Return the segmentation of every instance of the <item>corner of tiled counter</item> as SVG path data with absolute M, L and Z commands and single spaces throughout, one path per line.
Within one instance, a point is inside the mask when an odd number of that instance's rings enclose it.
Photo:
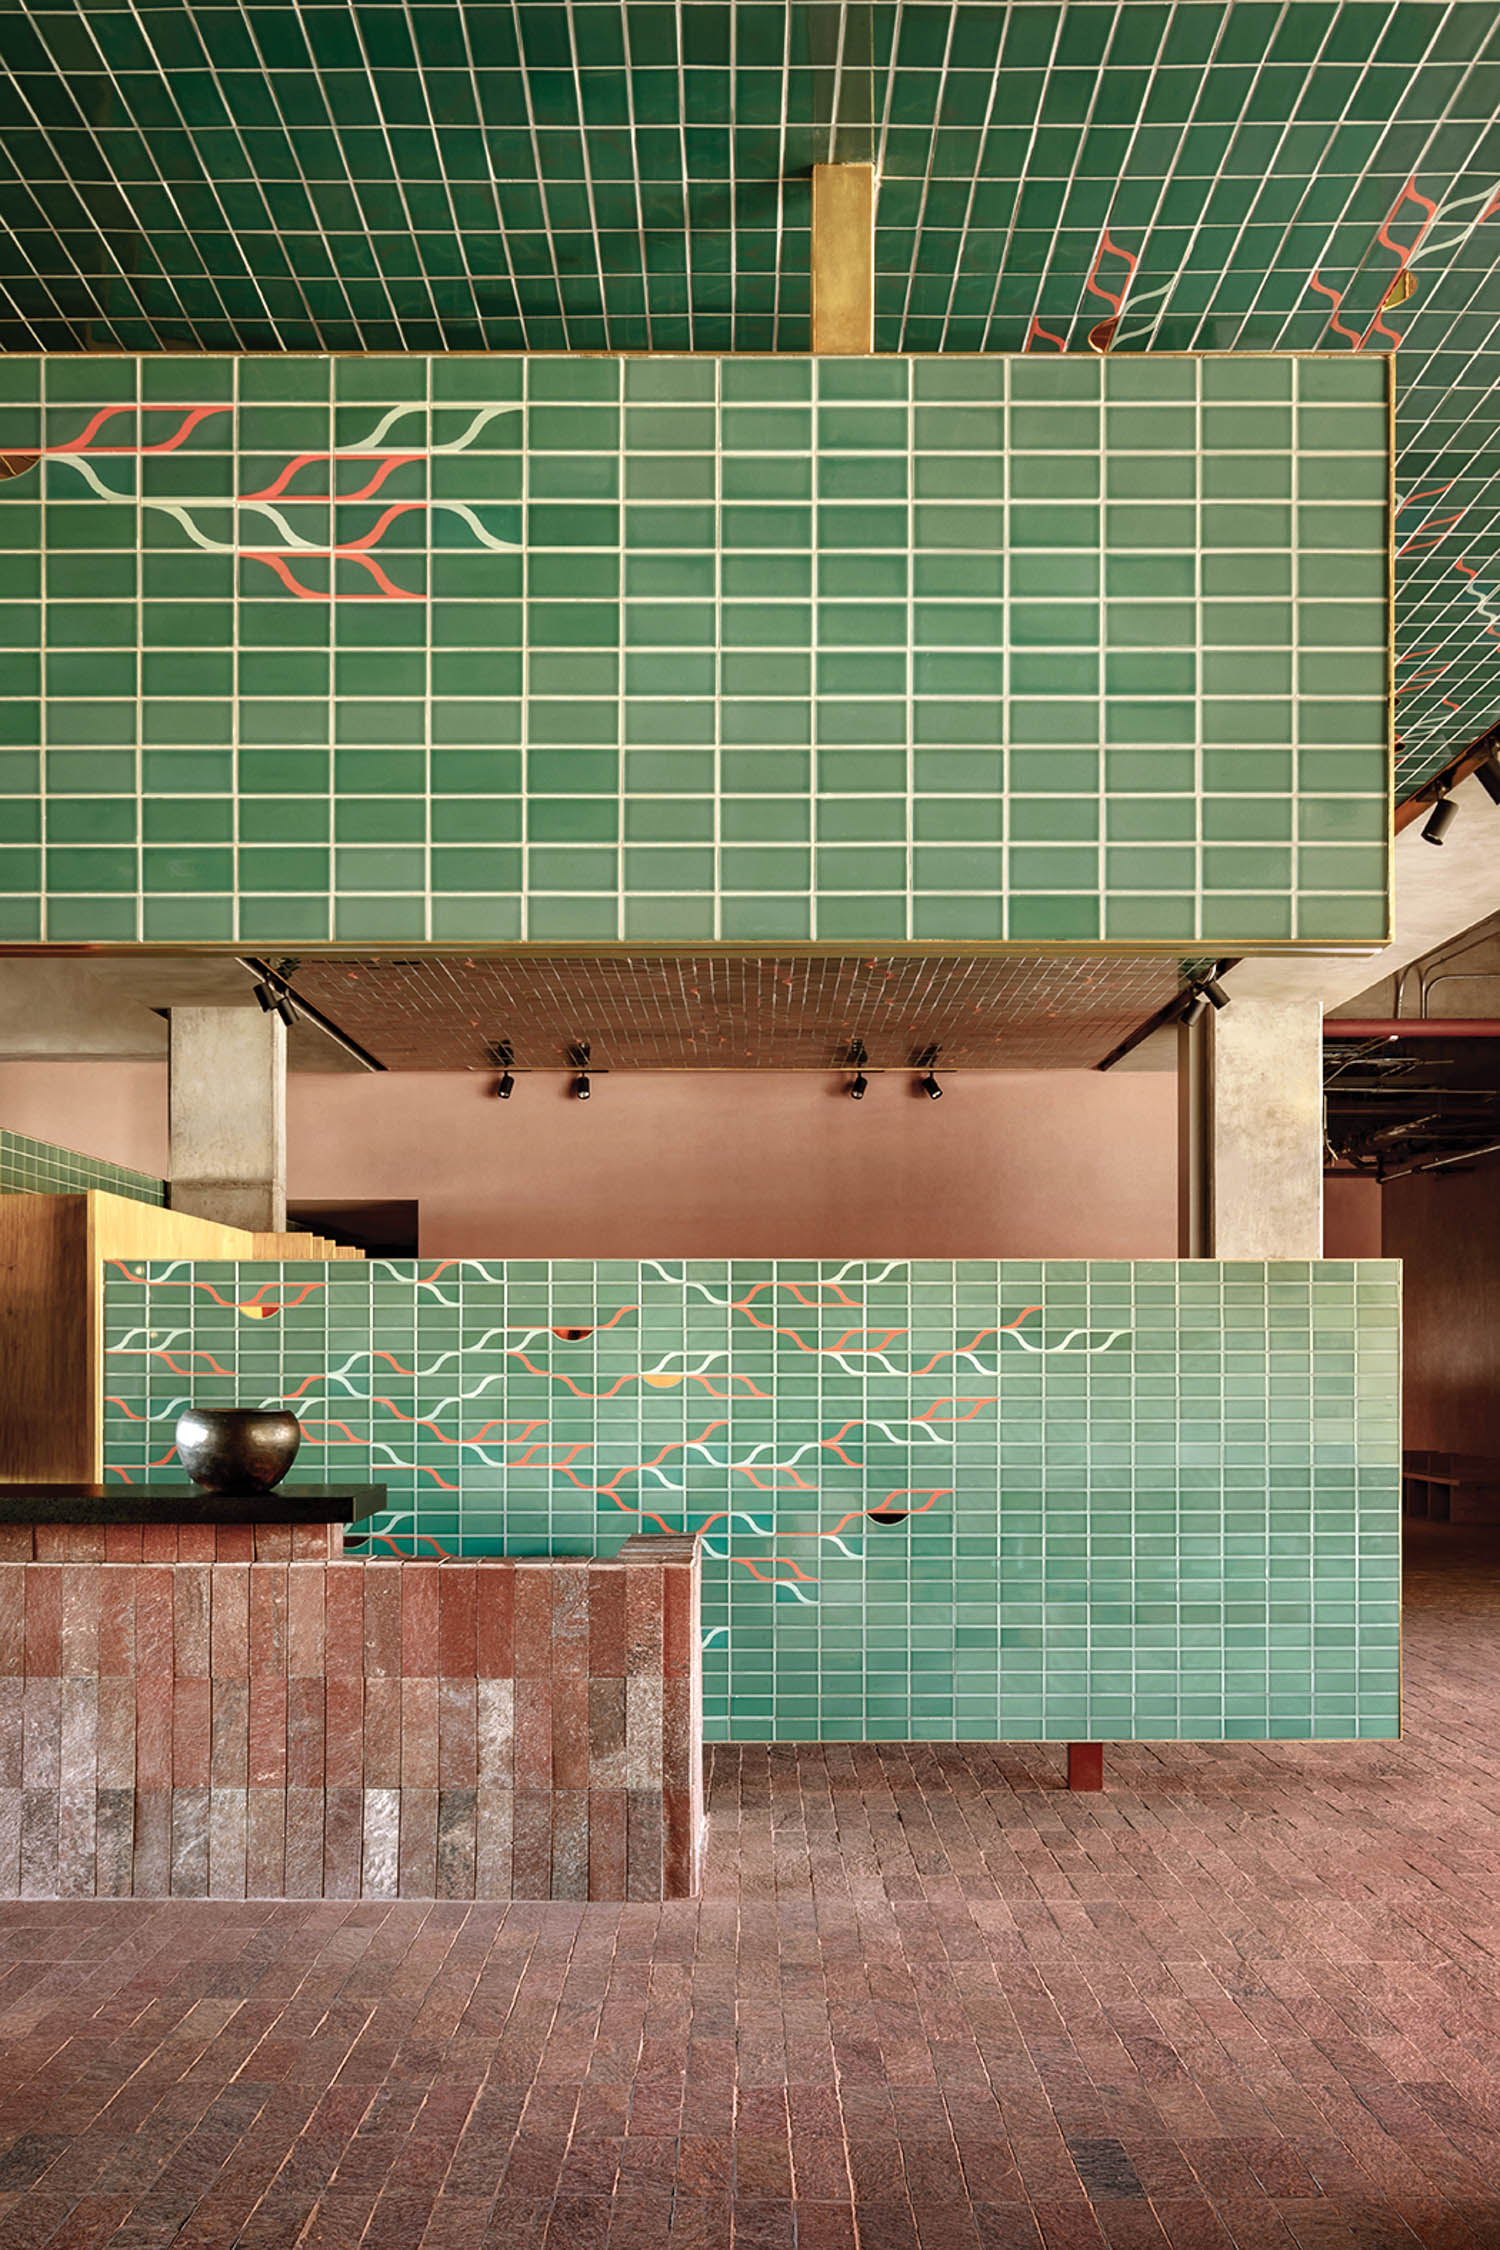
M 703 1833 L 697 1540 L 635 1537 L 623 1559 L 14 1561 L 0 1564 L 0 1896 L 662 1899 L 696 1895 Z

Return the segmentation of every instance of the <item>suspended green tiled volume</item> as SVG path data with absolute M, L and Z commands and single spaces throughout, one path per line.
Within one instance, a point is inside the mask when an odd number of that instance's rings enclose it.
M 267 943 L 556 941 L 1317 943 L 1378 940 L 1385 931 L 1388 809 L 1389 363 L 1348 357 L 1057 357 L 978 359 L 12 357 L 0 363 L 0 612 L 1 934 L 13 940 Z
M 111 1480 L 179 1479 L 172 1429 L 185 1404 L 290 1404 L 305 1426 L 299 1474 L 385 1482 L 391 1503 L 370 1544 L 372 1553 L 609 1553 L 635 1529 L 703 1532 L 706 1728 L 712 1739 L 1102 1739 L 1392 1736 L 1399 1726 L 1399 1267 L 1390 1263 L 726 1261 L 446 1262 L 128 1265 L 106 1277 L 106 1465 Z
M 1402 691 L 1396 788 L 1407 799 L 1496 720 L 1492 623 L 1500 610 L 1500 445 L 1491 366 L 1500 295 L 1500 14 L 1471 0 L 1100 5 L 1100 0 L 878 0 L 855 7 L 799 0 L 321 0 L 312 7 L 36 0 L 0 11 L 0 338 L 5 351 L 805 351 L 809 346 L 810 168 L 823 160 L 875 164 L 875 343 L 882 353 L 1050 352 L 1313 351 L 1398 356 L 1396 629 Z

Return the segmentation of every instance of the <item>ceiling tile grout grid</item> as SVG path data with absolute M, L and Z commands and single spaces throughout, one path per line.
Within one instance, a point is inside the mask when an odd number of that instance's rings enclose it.
M 1495 498 L 1495 247 L 1500 238 L 1500 24 L 1469 0 L 1207 0 L 1175 7 L 1097 0 L 769 7 L 610 0 L 386 0 L 271 13 L 175 0 L 142 8 L 20 1 L 0 24 L 5 129 L 0 168 L 0 339 L 13 348 L 802 350 L 807 342 L 808 166 L 831 155 L 879 161 L 878 346 L 882 351 L 1081 349 L 1100 327 L 1118 352 L 1205 348 L 1398 350 L 1400 791 L 1407 795 L 1492 720 L 1500 613 L 1500 509 Z
M 516 1071 L 560 1069 L 578 1039 L 588 1039 L 594 1069 L 841 1069 L 858 1043 L 871 1073 L 908 1071 L 925 1051 L 936 1048 L 940 1068 L 1089 1068 L 1179 992 L 1181 976 L 1204 964 L 1165 955 L 967 953 L 960 955 L 699 954 L 623 947 L 603 954 L 538 954 L 521 948 L 470 955 L 432 952 L 410 959 L 321 953 L 301 957 L 289 973 L 294 992 L 325 1012 L 391 1069 L 493 1071 L 495 1042 L 509 1043 Z

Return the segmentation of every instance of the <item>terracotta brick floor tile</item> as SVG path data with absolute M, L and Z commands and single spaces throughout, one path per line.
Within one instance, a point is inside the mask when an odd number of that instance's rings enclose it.
M 1273 2205 L 1258 2199 L 1248 2203 L 1227 2199 L 1214 2206 L 1236 2250 L 1292 2250 L 1293 2238 Z
M 1035 2211 L 1027 2204 L 994 2204 L 976 2203 L 972 2208 L 980 2250 L 1041 2250 L 1042 2240 Z
M 550 2206 L 531 2197 L 506 2195 L 497 2198 L 491 2207 L 488 2222 L 475 2244 L 475 2250 L 516 2250 L 545 2242 Z
M 856 2219 L 860 2250 L 918 2250 L 915 2221 L 909 2205 L 904 2202 L 869 2201 L 856 2204 Z
M 670 2187 L 652 2183 L 646 2186 L 622 2184 L 612 2200 L 611 2219 L 608 2240 L 611 2250 L 648 2250 L 648 2246 L 660 2243 L 670 2228 L 672 2199 Z
M 1061 2201 L 1048 2199 L 1035 2201 L 1031 2206 L 1045 2250 L 1103 2250 L 1104 2237 L 1090 2206 L 1078 2197 Z
M 846 2203 L 826 2203 L 799 2199 L 796 2205 L 798 2250 L 857 2250 L 853 2207 Z
M 707 1891 L 696 1905 L 13 1902 L 0 1907 L 0 2250 L 603 2250 L 1500 2250 L 1500 1534 L 1416 1526 L 1408 1542 L 1407 1735 L 1400 1744 L 1131 1745 L 1108 1751 L 1103 1793 L 1069 1797 L 1055 1745 L 743 1745 L 712 1753 Z
M 731 2238 L 733 2219 L 733 2198 L 727 2190 L 716 2194 L 678 2192 L 674 2197 L 670 2221 L 670 2239 L 674 2250 L 723 2250 Z

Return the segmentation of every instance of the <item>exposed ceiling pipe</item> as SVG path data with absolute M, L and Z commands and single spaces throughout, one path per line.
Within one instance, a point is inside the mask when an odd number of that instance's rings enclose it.
M 1492 1154 L 1500 1153 L 1500 1140 L 1491 1144 L 1384 1172 L 1381 1176 L 1382 1186 L 1396 1179 L 1472 1162 Z
M 1440 983 L 1452 981 L 1500 981 L 1500 972 L 1449 970 L 1441 970 L 1436 975 L 1422 977 L 1420 989 L 1420 1006 L 1424 1019 L 1430 1015 L 1430 995 Z
M 1398 981 L 1395 999 L 1395 1013 L 1402 1013 L 1402 984 L 1407 973 L 1415 973 L 1418 987 L 1417 1013 L 1425 1018 L 1429 1013 L 1429 992 L 1435 984 L 1454 974 L 1464 975 L 1451 969 L 1452 963 L 1495 942 L 1500 936 L 1500 920 L 1491 914 L 1465 934 L 1461 934 L 1414 964 L 1409 964 Z M 1483 976 L 1483 971 L 1472 974 Z
M 1500 1018 L 1363 1018 L 1325 1017 L 1324 1038 L 1434 1039 L 1447 1037 L 1500 1038 Z

